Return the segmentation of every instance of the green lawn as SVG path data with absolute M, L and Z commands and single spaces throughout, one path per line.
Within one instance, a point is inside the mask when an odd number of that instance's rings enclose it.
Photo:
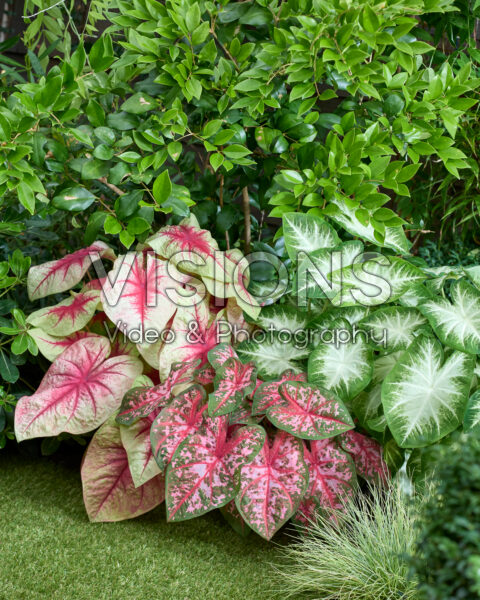
M 0 600 L 224 600 L 267 600 L 274 597 L 270 563 L 276 559 L 278 548 L 253 534 L 243 539 L 233 532 L 217 511 L 197 519 L 176 524 L 166 524 L 163 506 L 140 518 L 118 523 L 89 524 L 83 505 L 78 461 L 61 461 L 57 458 L 29 458 L 5 450 L 0 452 Z

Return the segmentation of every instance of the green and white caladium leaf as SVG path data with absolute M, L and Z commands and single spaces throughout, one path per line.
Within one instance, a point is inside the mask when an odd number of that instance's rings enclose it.
M 240 343 L 237 348 L 237 352 L 241 360 L 245 362 L 252 361 L 257 365 L 258 375 L 263 380 L 270 380 L 280 376 L 285 370 L 291 370 L 297 373 L 302 372 L 300 361 L 308 356 L 309 352 L 309 348 L 297 348 L 293 341 L 285 343 L 270 334 L 265 334 L 265 339 L 257 341 L 245 341 Z
M 310 253 L 323 248 L 332 248 L 339 245 L 340 241 L 334 228 L 318 216 L 302 213 L 292 213 L 283 214 L 283 230 L 285 241 L 285 246 L 289 256 L 292 260 L 296 261 L 299 252 Z
M 36 311 L 29 315 L 27 319 L 27 323 L 39 328 L 48 334 L 55 336 L 68 336 L 75 332 L 84 328 L 93 316 L 97 307 L 100 295 L 100 291 L 97 290 L 76 294 L 54 306 L 46 307 Z
M 401 306 L 412 307 L 417 307 L 422 304 L 434 297 L 436 297 L 434 293 L 422 283 L 412 284 L 408 289 L 398 300 L 398 301 Z
M 359 323 L 359 328 L 368 332 L 370 345 L 376 350 L 381 350 L 389 352 L 394 352 L 400 350 L 404 350 L 410 345 L 420 328 L 424 328 L 427 321 L 419 311 L 414 308 L 394 306 L 378 309 L 371 313 Z
M 355 215 L 355 208 L 349 207 L 343 198 L 335 198 L 330 201 L 328 208 L 328 216 L 339 225 L 353 235 L 371 242 L 376 245 L 381 245 L 375 237 L 373 226 L 369 224 L 365 225 L 359 222 Z M 385 237 L 383 247 L 391 248 L 403 254 L 407 254 L 411 245 L 407 239 L 401 225 L 394 227 L 385 227 Z
M 349 400 L 361 392 L 371 381 L 373 370 L 373 351 L 368 346 L 363 335 L 358 335 L 354 340 L 351 336 L 349 342 L 330 343 L 317 346 L 310 355 L 308 366 L 308 381 L 332 391 L 345 400 Z M 345 330 L 345 334 L 351 335 L 350 331 Z M 338 331 L 342 333 L 343 329 Z
M 388 425 L 399 446 L 410 448 L 422 447 L 436 442 L 453 431 L 462 423 L 468 400 L 468 395 L 473 375 L 474 357 L 462 352 L 453 352 L 445 361 L 441 344 L 434 338 L 419 336 L 401 356 L 395 366 L 386 377 L 382 387 L 382 402 Z
M 450 290 L 452 302 L 442 298 L 431 299 L 419 307 L 420 311 L 427 317 L 432 327 L 439 338 L 444 344 L 458 350 L 472 354 L 480 354 L 480 292 L 464 280 L 460 280 L 452 283 Z
M 470 432 L 476 433 L 476 434 L 480 432 L 480 390 L 476 390 L 470 397 L 468 402 L 466 411 L 464 416 L 464 420 L 463 427 L 465 431 Z
M 306 313 L 301 312 L 297 309 L 291 306 L 277 304 L 262 308 L 260 315 L 256 320 L 256 323 L 265 330 L 286 330 L 292 333 L 299 331 L 303 331 L 307 325 L 308 317 Z

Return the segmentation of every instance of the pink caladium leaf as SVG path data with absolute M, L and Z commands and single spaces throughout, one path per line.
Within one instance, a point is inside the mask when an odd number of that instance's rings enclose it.
M 173 365 L 165 382 L 153 387 L 137 387 L 130 390 L 124 395 L 119 412 L 116 419 L 119 424 L 128 425 L 133 423 L 137 420 L 146 416 L 156 409 L 161 408 L 167 405 L 175 391 L 180 385 L 190 383 L 197 365 L 199 361 L 191 361 L 184 363 L 177 363 Z
M 214 383 L 214 391 L 209 395 L 208 410 L 210 416 L 221 416 L 232 412 L 241 402 L 246 395 L 253 391 L 256 381 L 256 369 L 253 362 L 242 364 L 237 358 L 228 358 L 220 368 L 217 373 Z
M 234 476 L 238 469 L 254 458 L 264 442 L 265 432 L 262 427 L 256 425 L 239 428 L 229 436 L 228 417 L 219 417 L 215 419 L 208 419 L 199 432 L 190 436 L 178 447 L 167 470 L 166 496 L 167 516 L 169 521 L 178 521 L 192 518 L 225 505 L 235 497 L 235 483 Z
M 354 464 L 350 456 L 339 448 L 336 442 L 331 439 L 310 441 L 310 450 L 305 447 L 304 456 L 309 472 L 309 486 L 306 494 L 299 506 L 295 521 L 307 525 L 313 519 L 316 510 L 321 509 L 328 511 L 341 510 L 346 500 L 353 495 L 356 484 L 356 477 Z
M 160 473 L 160 470 L 153 455 L 150 440 L 150 431 L 153 423 L 158 415 L 159 408 L 145 417 L 140 419 L 128 427 L 124 425 L 120 427 L 121 440 L 127 454 L 130 471 L 135 487 L 142 485 Z
M 281 397 L 279 389 L 282 383 L 289 381 L 293 381 L 306 382 L 306 375 L 303 373 L 296 373 L 291 370 L 286 370 L 280 377 L 278 380 L 265 382 L 260 384 L 255 391 L 253 397 L 253 406 L 252 410 L 253 414 L 263 414 L 272 406 L 278 403 L 281 399 Z
M 201 368 L 197 369 L 194 375 L 195 381 L 204 386 L 211 384 L 214 381 L 216 373 L 213 367 L 208 364 L 204 364 Z
M 273 441 L 266 440 L 264 446 L 251 463 L 243 466 L 239 473 L 239 490 L 236 497 L 236 505 L 240 513 L 248 525 L 265 539 L 270 540 L 273 536 L 288 519 L 294 515 L 307 489 L 308 483 L 308 469 L 303 457 L 303 442 L 284 432 L 280 431 L 276 435 Z
M 111 417 L 94 435 L 84 456 L 81 469 L 84 502 L 89 519 L 93 522 L 112 522 L 132 518 L 148 512 L 160 504 L 164 499 L 164 478 L 159 474 L 140 487 L 135 487 L 130 471 L 127 454 L 122 444 L 119 427 Z
M 208 353 L 208 360 L 211 365 L 214 369 L 217 369 L 223 365 L 229 358 L 233 358 L 238 359 L 238 355 L 234 349 L 230 344 L 226 343 L 221 343 L 212 348 Z
M 152 425 L 150 435 L 151 445 L 154 457 L 161 471 L 165 470 L 180 444 L 188 437 L 198 431 L 203 421 L 203 416 L 207 407 L 205 403 L 206 394 L 202 387 L 193 385 L 173 399 L 171 403 L 162 410 Z
M 85 331 L 78 331 L 68 336 L 62 337 L 57 337 L 49 335 L 39 328 L 28 329 L 28 334 L 34 339 L 42 355 L 51 362 L 52 362 L 70 346 L 79 340 L 89 337 L 101 337 L 103 336 Z
M 27 289 L 30 300 L 36 300 L 55 293 L 59 293 L 70 289 L 78 283 L 79 283 L 87 271 L 95 261 L 103 257 L 114 260 L 114 253 L 107 245 L 102 242 L 96 242 L 88 247 L 67 255 L 58 260 L 47 262 L 41 265 L 32 267 L 29 271 L 27 279 Z
M 232 500 L 224 506 L 219 509 L 221 513 L 225 519 L 231 526 L 235 532 L 244 537 L 248 536 L 251 531 L 250 527 L 246 524 L 243 518 L 237 508 L 234 500 Z
M 55 336 L 68 336 L 84 328 L 94 315 L 99 301 L 100 292 L 96 291 L 90 291 L 76 294 L 54 306 L 46 307 L 32 313 L 27 317 L 27 323 L 39 328 L 48 334 Z
M 128 356 L 119 356 L 107 359 L 110 352 L 110 344 L 106 338 L 98 337 L 87 337 L 74 343 L 61 354 L 49 368 L 35 394 L 20 398 L 16 406 L 15 417 L 15 433 L 18 441 L 43 436 L 53 436 L 63 432 L 78 434 L 86 433 L 96 428 L 118 409 L 124 394 L 130 387 L 135 379 L 142 371 L 142 364 L 138 359 Z
M 151 254 L 144 255 L 131 252 L 116 259 L 112 270 L 108 275 L 108 282 L 104 284 L 102 292 L 102 302 L 105 312 L 110 320 L 135 343 L 154 343 L 158 341 L 161 333 L 178 308 L 169 296 L 168 289 L 178 287 L 178 282 L 171 277 L 171 273 L 166 262 L 158 260 Z M 180 281 L 183 277 L 177 272 Z
M 339 436 L 338 439 L 343 449 L 347 452 L 352 455 L 356 470 L 358 474 L 371 483 L 386 483 L 390 477 L 389 469 L 383 458 L 382 447 L 377 441 L 355 431 L 348 431 Z
M 281 400 L 267 410 L 266 415 L 269 421 L 279 428 L 303 439 L 318 440 L 333 437 L 343 432 L 354 428 L 354 423 L 347 409 L 341 400 L 328 391 L 300 382 L 285 382 L 279 388 Z

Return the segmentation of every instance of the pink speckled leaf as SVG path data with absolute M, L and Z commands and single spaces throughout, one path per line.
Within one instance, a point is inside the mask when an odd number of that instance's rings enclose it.
M 200 384 L 204 386 L 211 384 L 214 381 L 216 373 L 214 369 L 208 364 L 204 364 L 201 368 L 197 369 L 194 376 L 195 381 Z
M 205 400 L 206 394 L 202 387 L 193 385 L 175 397 L 169 405 L 162 410 L 152 425 L 150 436 L 152 451 L 159 467 L 162 471 L 166 468 L 180 444 L 189 436 L 198 431 L 203 421 L 203 417 L 206 407 Z
M 285 382 L 279 388 L 281 400 L 267 410 L 266 414 L 268 419 L 279 428 L 303 439 L 318 440 L 333 437 L 347 430 L 354 428 L 354 424 L 344 403 L 330 392 L 301 382 Z
M 281 399 L 279 388 L 283 382 L 290 381 L 306 382 L 306 375 L 303 373 L 296 373 L 291 370 L 286 370 L 280 377 L 278 380 L 265 382 L 260 384 L 255 391 L 253 397 L 253 414 L 262 414 L 266 412 L 268 408 L 278 403 Z
M 215 419 L 207 419 L 206 425 L 198 432 L 187 438 L 177 449 L 167 470 L 166 501 L 168 521 L 178 521 L 192 518 L 225 505 L 235 497 L 235 485 L 234 476 L 238 469 L 254 458 L 261 447 L 265 438 L 265 432 L 261 426 L 248 426 L 236 430 L 233 435 L 229 435 L 228 417 L 219 417 Z
M 108 281 L 104 284 L 101 297 L 104 310 L 108 317 L 121 331 L 126 333 L 131 341 L 136 343 L 147 342 L 156 343 L 159 339 L 153 337 L 145 338 L 145 336 L 159 336 L 177 309 L 167 290 L 176 288 L 180 285 L 170 276 L 166 262 L 158 260 L 151 254 L 144 255 L 131 252 L 116 259 L 112 270 L 108 275 Z
M 142 370 L 142 363 L 134 357 L 120 356 L 107 359 L 110 351 L 110 344 L 106 338 L 98 337 L 87 337 L 74 343 L 61 354 L 50 367 L 34 395 L 22 397 L 17 404 L 15 414 L 15 432 L 18 441 L 43 436 L 53 436 L 63 432 L 78 434 L 86 433 L 96 428 L 118 409 L 122 397 Z
M 190 383 L 193 378 L 193 374 L 199 361 L 191 361 L 183 363 L 177 363 L 173 365 L 165 382 L 153 387 L 141 387 L 133 388 L 124 395 L 119 412 L 116 419 L 119 424 L 129 425 L 135 422 L 135 421 L 148 415 L 157 408 L 162 408 L 167 405 L 175 391 L 181 384 Z
M 140 487 L 135 487 L 129 468 L 127 453 L 122 444 L 119 428 L 112 417 L 96 432 L 91 441 L 84 456 L 81 469 L 84 502 L 89 519 L 93 522 L 109 522 L 132 518 L 148 512 L 160 504 L 164 499 L 164 478 L 159 474 Z
M 343 449 L 352 455 L 357 473 L 365 479 L 373 483 L 386 483 L 390 476 L 389 469 L 383 458 L 382 447 L 377 441 L 355 431 L 349 431 L 340 435 L 338 439 Z
M 240 513 L 251 528 L 268 541 L 296 511 L 307 489 L 308 483 L 308 470 L 303 457 L 303 442 L 284 432 L 277 432 L 273 442 L 266 440 L 264 446 L 251 463 L 242 467 L 239 474 L 239 491 L 236 497 L 236 505 Z
M 96 242 L 88 247 L 67 255 L 58 260 L 46 262 L 44 264 L 32 267 L 29 271 L 27 279 L 27 287 L 30 300 L 35 300 L 56 293 L 62 292 L 67 290 L 79 283 L 94 261 L 98 260 L 103 257 L 113 259 L 114 255 L 112 250 L 108 246 L 102 242 Z
M 219 509 L 221 513 L 225 519 L 231 526 L 235 532 L 244 537 L 248 536 L 251 531 L 250 527 L 246 524 L 243 518 L 239 512 L 237 508 L 234 500 L 232 500 L 224 506 Z
M 35 340 L 42 355 L 52 363 L 60 354 L 74 343 L 81 339 L 89 337 L 100 337 L 102 336 L 86 331 L 79 331 L 65 337 L 57 337 L 49 335 L 39 328 L 28 329 L 29 335 Z
M 128 427 L 122 425 L 120 428 L 121 440 L 127 454 L 130 471 L 135 487 L 142 485 L 160 473 L 160 471 L 153 455 L 150 440 L 150 431 L 153 423 L 158 415 L 159 409 L 156 409 L 148 415 L 140 419 Z
M 221 416 L 233 412 L 247 394 L 253 391 L 256 381 L 256 369 L 254 363 L 251 362 L 244 365 L 237 358 L 228 358 L 220 368 L 217 373 L 214 383 L 214 392 L 209 395 L 208 410 L 210 416 Z
M 32 313 L 27 317 L 27 322 L 32 325 L 41 329 L 48 334 L 55 336 L 68 336 L 84 328 L 93 316 L 96 310 L 98 304 L 100 293 L 99 291 L 90 291 L 76 294 L 54 306 L 46 307 Z
M 326 439 L 310 442 L 310 450 L 305 448 L 304 456 L 309 472 L 309 488 L 304 498 L 300 503 L 295 520 L 305 525 L 314 518 L 315 509 L 323 509 L 329 511 L 342 509 L 346 499 L 352 496 L 356 485 L 356 479 L 355 468 L 351 457 L 340 449 L 334 440 Z
M 220 343 L 208 352 L 208 360 L 211 365 L 214 369 L 218 369 L 220 367 L 230 358 L 234 358 L 238 359 L 238 355 L 234 349 L 230 344 L 226 343 Z

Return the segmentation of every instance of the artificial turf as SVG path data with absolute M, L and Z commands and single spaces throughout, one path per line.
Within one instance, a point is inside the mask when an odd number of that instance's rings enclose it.
M 16 450 L 2 450 L 0 454 L 0 600 L 221 600 L 267 600 L 274 597 L 271 563 L 276 559 L 278 548 L 253 534 L 244 539 L 238 536 L 216 511 L 196 519 L 179 523 L 166 524 L 163 506 L 139 518 L 117 523 L 89 524 L 83 505 L 78 460 L 21 456 Z

